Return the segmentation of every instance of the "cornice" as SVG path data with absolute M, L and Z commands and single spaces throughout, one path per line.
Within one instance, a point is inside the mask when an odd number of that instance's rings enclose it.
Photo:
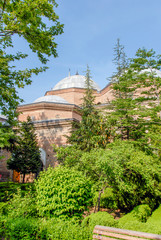
M 18 106 L 17 111 L 17 112 L 32 111 L 45 109 L 50 110 L 72 111 L 78 112 L 80 108 L 79 106 L 73 104 L 69 104 L 53 103 L 46 102 L 42 102 L 40 103 L 35 103 L 22 105 Z

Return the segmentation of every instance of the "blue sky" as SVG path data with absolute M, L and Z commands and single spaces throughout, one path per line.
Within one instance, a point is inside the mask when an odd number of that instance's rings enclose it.
M 161 54 L 161 0 L 88 0 L 56 0 L 59 5 L 55 10 L 59 16 L 60 22 L 64 24 L 64 33 L 56 38 L 58 45 L 57 49 L 59 57 L 55 59 L 51 57 L 48 63 L 49 69 L 44 73 L 40 73 L 37 77 L 34 76 L 32 85 L 27 86 L 23 89 L 19 90 L 19 95 L 24 99 L 24 103 L 30 103 L 39 97 L 43 96 L 47 90 L 51 90 L 58 81 L 68 76 L 69 68 L 71 69 L 71 74 L 74 75 L 78 69 L 79 74 L 84 75 L 88 63 L 91 71 L 92 78 L 101 88 L 105 87 L 108 82 L 107 78 L 111 76 L 115 69 L 115 67 L 112 61 L 113 57 L 113 49 L 118 38 L 120 38 L 121 44 L 125 46 L 125 51 L 128 57 L 133 57 L 138 48 L 145 47 L 147 50 L 153 48 L 157 54 Z M 22 68 L 40 66 L 37 56 L 30 52 L 26 42 L 16 38 L 15 41 L 15 49 L 29 54 L 28 60 L 27 60 L 18 64 Z

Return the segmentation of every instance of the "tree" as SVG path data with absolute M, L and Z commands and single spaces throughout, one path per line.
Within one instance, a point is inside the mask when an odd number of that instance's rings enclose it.
M 152 131 L 160 125 L 160 115 L 161 109 L 160 100 L 161 78 L 157 75 L 158 71 L 161 67 L 161 55 L 157 56 L 153 50 L 148 51 L 144 49 L 139 49 L 136 53 L 135 58 L 131 59 L 129 65 L 120 73 L 116 76 L 114 81 L 111 86 L 113 90 L 115 99 L 111 103 L 110 108 L 112 111 L 108 113 L 108 121 L 115 127 L 112 127 L 113 131 L 113 139 L 118 138 L 130 140 L 136 140 L 143 147 L 150 147 L 150 143 L 148 139 L 151 139 L 150 134 Z
M 13 47 L 13 36 L 16 35 L 19 37 L 23 37 L 28 43 L 30 48 L 33 52 L 37 53 L 38 57 L 43 64 L 46 64 L 48 59 L 47 58 L 51 56 L 57 57 L 55 37 L 63 32 L 63 25 L 61 25 L 55 12 L 53 7 L 57 7 L 55 0 L 34 0 L 36 1 L 28 0 L 2 0 L 0 3 L 0 93 L 1 91 L 0 100 L 0 109 L 2 113 L 8 117 L 8 121 L 11 125 L 15 124 L 14 118 L 17 117 L 16 108 L 21 101 L 23 100 L 18 97 L 17 88 L 23 88 L 27 84 L 31 84 L 31 78 L 32 74 L 37 74 L 43 71 L 47 68 L 45 67 L 31 69 L 19 70 L 15 70 L 12 62 L 17 60 L 21 60 L 27 57 L 27 54 L 18 53 L 14 55 L 12 54 L 7 54 L 6 50 L 9 47 Z
M 108 183 L 113 189 L 118 201 L 118 205 L 121 209 L 132 210 L 136 206 L 140 204 L 147 204 L 153 208 L 158 205 L 161 201 L 161 191 L 160 187 L 161 175 L 160 162 L 159 158 L 154 155 L 149 155 L 143 151 L 140 150 L 136 144 L 132 141 L 123 141 L 119 140 L 112 143 L 107 146 L 107 148 L 102 155 L 98 160 L 98 165 L 106 175 L 106 179 Z
M 29 173 L 35 173 L 37 174 L 41 169 L 42 165 L 39 148 L 37 142 L 36 135 L 34 131 L 34 128 L 30 118 L 28 116 L 27 122 L 23 122 L 19 124 L 17 131 L 18 135 L 17 136 L 17 140 L 15 141 L 13 149 L 11 158 L 7 161 L 8 167 L 10 169 L 15 170 L 20 173 L 23 174 L 23 184 L 25 179 L 25 175 Z
M 49 167 L 46 171 L 41 172 L 41 173 L 35 184 L 36 188 L 37 208 L 40 216 L 47 217 L 64 218 L 68 219 L 73 217 L 78 218 L 82 217 L 83 212 L 85 211 L 90 204 L 92 195 L 91 187 L 91 183 L 82 173 L 72 169 L 60 166 L 53 168 Z
M 115 72 L 111 80 L 116 80 L 117 82 L 118 77 L 120 77 L 123 72 L 124 72 L 128 65 L 128 60 L 125 53 L 124 48 L 124 46 L 120 44 L 120 40 L 118 37 L 117 42 L 114 48 L 114 57 L 113 61 L 116 66 L 116 74 Z
M 81 111 L 82 118 L 80 122 L 74 122 L 71 134 L 68 138 L 68 142 L 71 144 L 76 144 L 77 147 L 81 150 L 85 151 L 89 151 L 93 148 L 97 148 L 101 147 L 104 148 L 109 141 L 109 134 L 108 129 L 104 121 L 104 117 L 103 116 L 96 108 L 94 104 L 95 96 L 94 98 L 92 84 L 89 67 L 87 66 L 86 76 L 86 80 L 85 84 L 86 88 L 82 103 L 80 113 Z

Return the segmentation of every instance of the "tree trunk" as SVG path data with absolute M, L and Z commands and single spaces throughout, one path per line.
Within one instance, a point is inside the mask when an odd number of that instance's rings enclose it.
M 100 202 L 101 198 L 102 190 L 99 191 L 98 202 L 98 207 L 97 211 L 101 210 L 100 209 Z
M 25 180 L 25 175 L 27 174 L 23 173 L 23 184 Z

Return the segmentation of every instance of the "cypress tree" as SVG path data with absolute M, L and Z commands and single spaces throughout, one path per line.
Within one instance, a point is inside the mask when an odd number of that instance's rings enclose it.
M 11 158 L 7 162 L 9 170 L 10 169 L 15 170 L 20 173 L 23 174 L 23 184 L 25 179 L 25 175 L 29 173 L 35 173 L 37 174 L 40 170 L 42 166 L 41 158 L 39 148 L 37 142 L 36 136 L 33 125 L 29 116 L 26 122 L 24 122 L 20 123 L 18 128 L 17 131 L 18 135 L 13 147 L 12 154 Z

